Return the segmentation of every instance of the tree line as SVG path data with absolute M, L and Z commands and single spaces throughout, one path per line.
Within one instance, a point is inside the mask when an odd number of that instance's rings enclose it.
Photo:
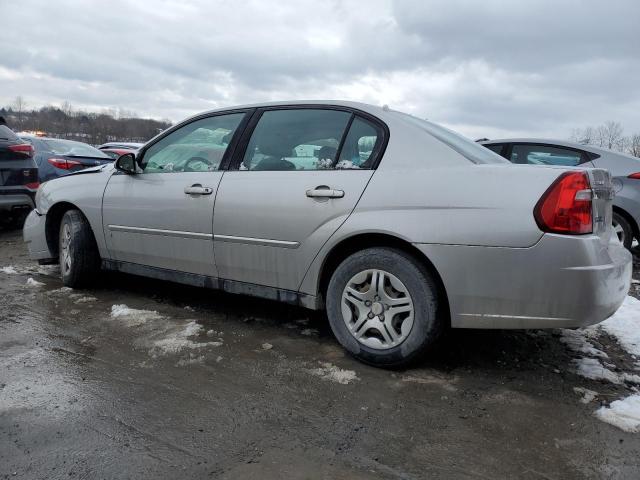
M 17 97 L 11 105 L 0 108 L 0 116 L 4 117 L 9 127 L 16 132 L 27 131 L 45 135 L 51 137 L 82 141 L 90 144 L 97 145 L 110 141 L 144 142 L 171 126 L 171 122 L 167 120 L 157 120 L 140 118 L 133 112 L 122 110 L 105 110 L 101 112 L 93 112 L 74 108 L 70 103 L 65 102 L 60 106 L 47 106 L 29 109 L 27 103 L 22 97 Z
M 570 140 L 580 144 L 591 145 L 609 149 L 629 154 L 640 158 L 640 133 L 637 133 L 625 136 L 623 126 L 618 122 L 612 121 L 608 121 L 597 127 L 590 126 L 583 128 L 574 129 L 571 135 Z

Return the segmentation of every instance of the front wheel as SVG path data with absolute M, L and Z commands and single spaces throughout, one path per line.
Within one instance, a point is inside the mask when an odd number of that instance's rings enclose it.
M 612 218 L 612 223 L 614 231 L 618 238 L 625 248 L 630 249 L 632 245 L 633 239 L 633 231 L 631 226 L 624 216 L 614 212 Z
M 437 285 L 429 272 L 412 257 L 399 250 L 388 248 L 370 248 L 351 255 L 340 264 L 331 277 L 327 293 L 327 311 L 331 327 L 336 337 L 346 350 L 361 361 L 377 366 L 394 367 L 405 365 L 419 358 L 438 337 L 442 328 L 442 322 L 438 315 L 438 304 Z
M 93 280 L 95 272 L 99 269 L 100 259 L 95 240 L 90 225 L 79 210 L 69 210 L 62 216 L 59 235 L 59 258 L 61 274 L 64 286 L 78 288 L 88 285 Z

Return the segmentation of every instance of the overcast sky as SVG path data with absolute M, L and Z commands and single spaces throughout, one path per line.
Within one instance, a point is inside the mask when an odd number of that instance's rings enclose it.
M 573 128 L 614 120 L 622 123 L 626 134 L 640 131 L 640 0 L 525 0 L 303 1 L 263 0 L 139 1 L 0 0 L 0 105 L 8 105 L 20 94 L 31 108 L 68 101 L 74 106 L 100 110 L 107 108 L 133 110 L 139 115 L 176 121 L 203 110 L 255 101 L 301 99 L 346 99 L 382 104 L 439 122 L 473 138 L 521 135 L 567 137 Z

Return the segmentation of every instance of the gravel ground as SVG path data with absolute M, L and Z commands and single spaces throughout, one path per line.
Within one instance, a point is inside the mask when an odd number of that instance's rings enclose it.
M 640 433 L 627 433 L 597 419 L 593 413 L 601 406 L 631 394 L 634 385 L 590 380 L 577 375 L 573 361 L 577 355 L 561 342 L 561 331 L 452 331 L 421 365 L 404 371 L 386 371 L 364 366 L 342 353 L 321 314 L 274 303 L 124 275 L 103 274 L 95 288 L 79 292 L 62 288 L 55 268 L 39 268 L 28 259 L 18 231 L 0 231 L 0 267 L 14 267 L 0 272 L 0 478 L 235 478 L 250 479 L 293 478 L 361 479 L 370 478 L 522 478 L 527 479 L 640 478 Z M 593 343 L 608 354 L 612 370 L 632 373 L 637 362 L 611 338 L 602 334 Z M 598 392 L 587 404 L 576 387 Z M 640 285 L 634 284 L 632 293 L 639 298 Z M 640 278 L 638 261 L 633 277 Z

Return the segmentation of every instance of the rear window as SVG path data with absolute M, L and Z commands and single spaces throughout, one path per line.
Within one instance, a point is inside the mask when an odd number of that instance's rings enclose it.
M 10 129 L 6 126 L 4 125 L 0 125 L 0 140 L 2 140 L 17 141 L 18 139 L 17 135 Z
M 103 152 L 87 144 L 80 142 L 56 139 L 43 139 L 42 141 L 45 145 L 47 149 L 58 155 L 103 158 L 111 158 Z
M 473 141 L 451 130 L 426 120 L 423 120 L 408 114 L 400 112 L 393 112 L 403 116 L 412 123 L 447 145 L 472 162 L 478 164 L 486 164 L 509 163 L 506 159 Z

